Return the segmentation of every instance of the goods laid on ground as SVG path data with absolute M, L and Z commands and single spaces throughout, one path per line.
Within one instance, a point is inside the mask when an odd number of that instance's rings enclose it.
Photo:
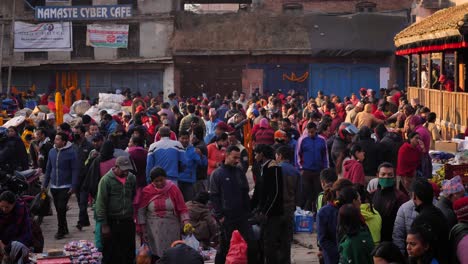
M 68 243 L 64 246 L 63 250 L 59 249 L 50 250 L 46 253 L 42 254 L 35 254 L 31 259 L 32 263 L 43 264 L 100 264 L 102 259 L 102 253 L 98 251 L 92 242 L 85 240 L 80 240 L 78 241 L 72 241 Z

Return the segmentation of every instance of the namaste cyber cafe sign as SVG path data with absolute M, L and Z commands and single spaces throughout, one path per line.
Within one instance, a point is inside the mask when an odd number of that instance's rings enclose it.
M 119 19 L 128 18 L 132 17 L 132 5 L 97 5 L 95 6 L 39 6 L 35 8 L 35 16 L 36 20 L 41 21 L 60 21 L 83 20 L 112 20 Z

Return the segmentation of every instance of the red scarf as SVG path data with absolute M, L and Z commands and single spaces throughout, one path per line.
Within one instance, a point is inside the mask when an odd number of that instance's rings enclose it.
M 143 188 L 142 195 L 141 199 L 139 203 L 138 208 L 143 208 L 148 206 L 152 202 L 154 202 L 156 208 L 164 208 L 167 198 L 170 198 L 174 206 L 174 211 L 175 215 L 180 216 L 188 211 L 186 206 L 182 195 L 176 185 L 167 179 L 164 187 L 160 189 L 155 187 L 152 183 Z M 157 210 L 156 213 L 158 217 L 165 217 L 165 211 Z

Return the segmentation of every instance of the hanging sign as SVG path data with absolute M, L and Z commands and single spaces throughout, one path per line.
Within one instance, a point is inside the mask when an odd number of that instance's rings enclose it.
M 128 44 L 128 37 L 129 25 L 110 25 L 92 24 L 88 24 L 87 27 L 87 45 L 93 47 L 116 48 L 127 48 Z
M 15 22 L 14 27 L 14 52 L 28 52 L 51 51 L 72 51 L 72 26 L 71 22 L 53 23 L 49 23 L 31 24 L 23 22 Z
M 37 6 L 35 9 L 35 16 L 36 20 L 43 21 L 54 21 L 87 20 L 100 20 L 119 19 L 128 18 L 132 17 L 132 5 L 97 5 L 95 6 Z

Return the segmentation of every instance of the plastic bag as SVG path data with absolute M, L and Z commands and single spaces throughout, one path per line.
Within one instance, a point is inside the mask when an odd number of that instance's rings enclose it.
M 182 239 L 184 240 L 185 244 L 198 251 L 200 246 L 200 244 L 198 240 L 197 240 L 193 234 L 191 234 L 186 236 Z
M 43 191 L 36 195 L 34 199 L 31 204 L 30 212 L 34 215 L 41 216 L 46 216 L 48 215 L 51 208 L 51 198 L 47 193 Z
M 139 249 L 138 252 L 136 260 L 136 264 L 151 264 L 151 255 L 149 247 L 148 248 L 147 244 L 142 244 Z
M 247 264 L 247 244 L 241 235 L 238 230 L 235 230 L 232 235 L 232 237 L 230 243 L 230 247 L 227 255 L 225 264 Z

